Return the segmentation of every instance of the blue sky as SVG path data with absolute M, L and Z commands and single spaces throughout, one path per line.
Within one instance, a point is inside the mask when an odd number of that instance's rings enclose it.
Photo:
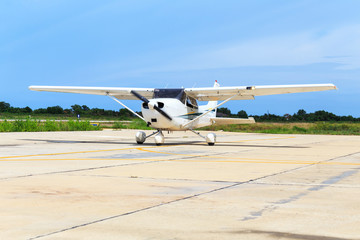
M 338 91 L 257 97 L 250 101 L 232 101 L 223 106 L 230 108 L 233 113 L 243 109 L 250 114 L 262 114 L 268 112 L 281 115 L 303 109 L 309 112 L 324 110 L 338 114 L 360 117 L 360 1 L 355 0 L 337 1 L 255 0 L 195 1 L 154 1 L 148 0 L 140 1 L 46 0 L 5 0 L 0 2 L 0 101 L 10 102 L 11 106 L 36 108 L 59 105 L 67 109 L 74 104 L 87 105 L 92 108 L 119 109 L 120 105 L 105 97 L 73 94 L 33 92 L 26 89 L 30 85 L 59 85 L 127 87 L 211 87 L 215 78 L 223 86 L 326 83 L 334 83 L 339 87 Z M 126 101 L 128 105 L 140 111 L 140 101 Z

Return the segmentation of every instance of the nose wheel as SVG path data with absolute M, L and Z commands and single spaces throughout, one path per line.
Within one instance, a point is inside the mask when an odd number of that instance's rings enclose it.
M 159 132 L 156 136 L 155 134 L 155 142 L 157 146 L 162 145 L 164 142 L 164 136 L 162 132 L 160 130 Z

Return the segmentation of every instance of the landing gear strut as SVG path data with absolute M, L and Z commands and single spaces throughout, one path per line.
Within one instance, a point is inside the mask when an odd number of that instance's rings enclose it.
M 205 136 L 201 135 L 200 133 L 193 130 L 194 129 L 188 129 L 191 131 L 201 137 L 205 139 L 209 146 L 213 146 L 215 144 L 216 140 L 216 135 L 214 133 L 210 133 Z
M 155 140 L 155 144 L 158 145 L 158 146 L 163 144 L 165 139 L 163 134 L 161 130 L 158 130 L 147 136 L 146 137 L 146 133 L 143 131 L 138 131 L 135 136 L 135 139 L 138 144 L 143 144 L 147 138 L 151 137 L 151 136 L 155 135 L 154 140 Z M 216 140 L 216 135 L 213 133 L 209 133 L 205 136 L 201 135 L 200 133 L 193 130 L 194 129 L 188 129 L 191 131 L 201 137 L 205 139 L 209 146 L 213 146 L 215 144 Z

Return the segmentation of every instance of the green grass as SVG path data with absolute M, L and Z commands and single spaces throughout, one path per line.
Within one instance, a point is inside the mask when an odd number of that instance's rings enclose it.
M 146 130 L 150 130 L 153 128 L 148 127 L 146 123 L 143 120 L 139 119 L 135 119 L 128 123 L 116 122 L 111 126 L 111 128 L 116 129 L 137 129 Z
M 315 134 L 338 135 L 360 135 L 360 123 L 342 123 L 320 122 L 314 123 L 258 123 L 254 124 L 234 125 L 217 126 L 213 126 L 202 128 L 203 130 L 216 131 L 221 130 L 231 132 L 247 132 L 279 134 Z
M 0 122 L 0 132 L 32 132 L 55 131 L 88 131 L 101 130 L 100 126 L 95 126 L 91 125 L 89 121 L 75 121 L 71 120 L 67 122 L 58 122 L 50 120 L 44 121 L 46 122 L 41 122 L 38 120 L 25 119 L 27 120 L 21 120 L 9 121 L 5 120 Z
M 258 133 L 281 134 L 313 134 L 336 135 L 360 135 L 360 123 L 341 123 L 319 122 L 314 123 L 259 123 L 253 124 L 233 125 L 211 126 L 202 128 L 199 130 L 218 131 L 222 130 L 229 132 L 239 132 Z M 113 124 L 112 128 L 117 129 L 140 129 L 147 130 L 152 128 L 147 127 L 145 122 L 139 119 L 135 120 L 131 121 L 131 123 L 123 123 L 117 122 Z
M 29 118 L 30 119 L 34 119 L 53 120 L 74 120 L 74 121 L 78 120 L 77 116 L 76 115 L 56 114 L 39 114 L 11 113 L 6 113 L 2 112 L 1 114 L 0 112 L 0 119 L 6 120 L 7 119 L 21 119 L 21 120 Z M 107 120 L 111 121 L 124 120 L 130 120 L 133 118 L 125 117 L 121 118 L 114 116 L 106 116 L 86 115 L 81 115 L 80 121 L 81 120 Z
M 199 130 L 217 131 L 221 130 L 229 132 L 267 133 L 274 134 L 315 134 L 338 135 L 360 135 L 360 123 L 317 122 L 315 123 L 262 123 L 238 125 L 211 126 L 202 128 Z M 139 119 L 136 119 L 129 122 L 116 122 L 111 125 L 93 126 L 87 121 L 70 120 L 66 122 L 60 122 L 52 120 L 47 120 L 43 122 L 29 118 L 22 120 L 18 119 L 14 121 L 0 121 L 0 132 L 30 132 L 53 131 L 87 131 L 100 130 L 105 127 L 109 127 L 115 129 L 135 129 L 150 130 L 151 128 L 146 126 L 145 122 Z

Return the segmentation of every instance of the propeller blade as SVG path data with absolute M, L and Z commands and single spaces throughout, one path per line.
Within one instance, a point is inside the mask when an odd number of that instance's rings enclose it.
M 149 100 L 144 97 L 135 91 L 131 90 L 130 93 L 132 94 L 140 100 L 146 103 L 149 103 Z
M 154 109 L 164 116 L 165 117 L 171 121 L 172 119 L 169 115 L 157 106 L 155 104 Z
M 149 100 L 144 97 L 135 91 L 131 90 L 130 93 L 132 94 L 140 100 L 146 103 L 149 103 Z M 156 105 L 154 105 L 154 109 L 160 113 L 162 115 L 171 121 L 173 119 L 170 116 Z

